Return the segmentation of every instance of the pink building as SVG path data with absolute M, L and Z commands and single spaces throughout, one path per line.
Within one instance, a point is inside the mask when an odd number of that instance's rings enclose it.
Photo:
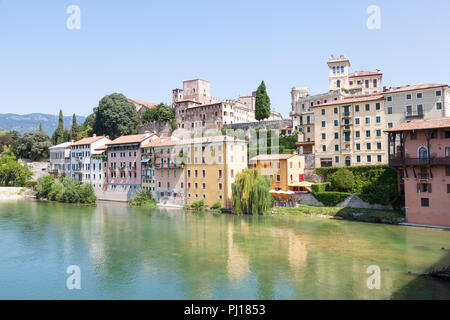
M 108 159 L 107 168 L 107 191 L 112 192 L 116 192 L 127 195 L 127 199 L 140 188 L 142 183 L 141 166 L 141 146 L 158 137 L 157 135 L 147 132 L 142 134 L 122 136 L 108 143 L 107 144 L 107 155 Z
M 398 170 L 400 191 L 404 191 L 405 196 L 406 214 L 407 222 L 413 224 L 450 227 L 450 118 L 417 120 L 401 124 L 386 131 L 389 137 L 389 165 Z

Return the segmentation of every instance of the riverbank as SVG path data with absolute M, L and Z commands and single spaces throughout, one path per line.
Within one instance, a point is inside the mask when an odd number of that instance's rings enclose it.
M 28 194 L 29 193 L 27 189 L 23 187 L 0 187 L 0 201 L 2 201 L 17 200 L 26 198 Z
M 313 216 L 328 218 L 341 219 L 356 221 L 392 224 L 398 224 L 404 222 L 404 215 L 401 211 L 389 210 L 367 209 L 360 208 L 340 207 L 318 207 L 306 205 L 300 205 L 296 208 L 278 207 L 273 207 L 273 214 L 280 216 L 294 215 Z

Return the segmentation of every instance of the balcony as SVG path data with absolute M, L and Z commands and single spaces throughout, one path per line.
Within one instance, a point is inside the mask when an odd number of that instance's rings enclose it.
M 424 118 L 424 113 L 422 112 L 405 112 L 405 118 L 408 119 L 419 119 Z
M 346 111 L 348 112 L 343 112 L 343 117 L 350 117 L 350 112 Z
M 389 161 L 389 166 L 395 167 L 408 166 L 425 166 L 429 165 L 431 166 L 450 165 L 450 157 L 433 157 L 429 158 L 404 158 L 406 159 L 398 158 L 390 158 Z

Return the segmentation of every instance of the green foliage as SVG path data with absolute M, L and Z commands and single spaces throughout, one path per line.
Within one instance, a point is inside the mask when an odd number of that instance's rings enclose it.
M 93 131 L 98 135 L 109 135 L 112 140 L 122 135 L 129 135 L 137 132 L 138 116 L 134 105 L 130 102 L 127 99 L 123 94 L 113 93 L 102 98 L 99 103 L 98 107 L 94 109 L 95 117 L 94 116 Z
M 344 167 L 354 174 L 354 180 L 353 193 L 356 193 L 361 199 L 370 203 L 376 203 L 386 205 L 393 205 L 396 209 L 402 205 L 402 200 L 397 191 L 397 173 L 386 165 L 367 165 L 365 166 Z M 319 168 L 315 169 L 316 174 L 323 176 L 326 181 L 331 181 L 331 176 L 337 172 L 340 168 L 338 167 L 328 167 L 326 168 Z
M 266 88 L 264 81 L 262 81 L 256 92 L 255 111 L 255 117 L 257 121 L 262 120 L 270 117 L 270 99 L 267 93 Z
M 273 204 L 273 199 L 269 192 L 272 183 L 270 178 L 265 176 L 259 176 L 257 169 L 245 169 L 237 175 L 235 183 L 232 186 L 232 194 L 234 202 L 234 208 L 235 212 L 240 213 L 264 214 L 268 213 Z
M 79 127 L 77 123 L 76 116 L 77 115 L 73 114 L 72 125 L 70 131 L 70 139 L 76 141 L 78 140 L 79 132 Z
M 61 109 L 60 109 L 58 122 L 58 126 L 55 130 L 52 136 L 52 138 L 51 140 L 52 144 L 56 145 L 67 141 L 68 136 L 65 129 L 64 128 L 64 124 L 63 113 Z
M 352 192 L 355 184 L 355 180 L 354 176 L 352 172 L 345 168 L 340 168 L 330 177 L 330 181 L 332 186 L 335 191 L 344 192 Z
M 96 202 L 96 197 L 93 189 L 90 184 L 77 182 L 72 177 L 64 177 L 61 181 L 53 180 L 49 175 L 38 179 L 35 189 L 35 196 L 39 199 L 45 199 L 62 202 L 71 203 L 82 203 L 91 204 Z
M 351 193 L 337 192 L 315 192 L 317 193 L 313 193 L 314 197 L 319 201 L 323 203 L 326 206 L 335 206 L 339 203 L 343 201 L 348 197 L 352 194 Z
M 215 202 L 210 208 L 210 209 L 215 210 L 220 210 L 221 208 L 221 203 L 219 202 Z
M 311 185 L 312 192 L 322 192 L 329 191 L 331 187 L 331 183 L 330 182 L 326 182 L 324 183 L 316 183 Z
M 16 158 L 14 154 L 8 151 L 2 153 L 0 160 L 0 185 L 7 186 L 14 186 L 21 187 L 25 186 L 27 182 L 32 176 L 32 174 L 26 165 L 22 165 L 16 161 Z
M 171 121 L 175 118 L 175 114 L 174 109 L 169 106 L 168 106 L 163 103 L 161 103 L 156 106 L 152 108 L 149 109 L 147 108 L 143 115 L 143 119 L 144 123 L 158 121 Z
M 131 198 L 129 205 L 134 206 L 149 206 L 156 207 L 156 203 L 152 198 L 150 191 L 147 190 L 143 188 L 140 188 L 137 193 L 134 194 Z
M 48 135 L 43 132 L 38 131 L 36 132 L 28 132 L 26 133 L 14 143 L 13 148 L 14 152 L 21 158 L 25 158 L 34 161 L 39 161 L 43 159 L 47 159 L 49 156 L 49 152 L 48 148 L 52 145 L 52 143 Z
M 36 198 L 39 199 L 43 198 L 48 199 L 53 187 L 54 183 L 55 183 L 53 179 L 49 176 L 45 176 L 38 179 L 37 182 L 34 193 Z

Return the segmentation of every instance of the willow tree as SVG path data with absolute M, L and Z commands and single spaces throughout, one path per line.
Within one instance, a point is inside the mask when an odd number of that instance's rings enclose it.
M 260 176 L 256 169 L 246 169 L 238 174 L 235 182 L 232 187 L 232 192 L 235 212 L 240 213 L 251 213 L 255 215 L 267 213 L 272 206 L 273 201 L 269 191 L 271 186 L 271 182 L 270 178 L 264 176 Z

